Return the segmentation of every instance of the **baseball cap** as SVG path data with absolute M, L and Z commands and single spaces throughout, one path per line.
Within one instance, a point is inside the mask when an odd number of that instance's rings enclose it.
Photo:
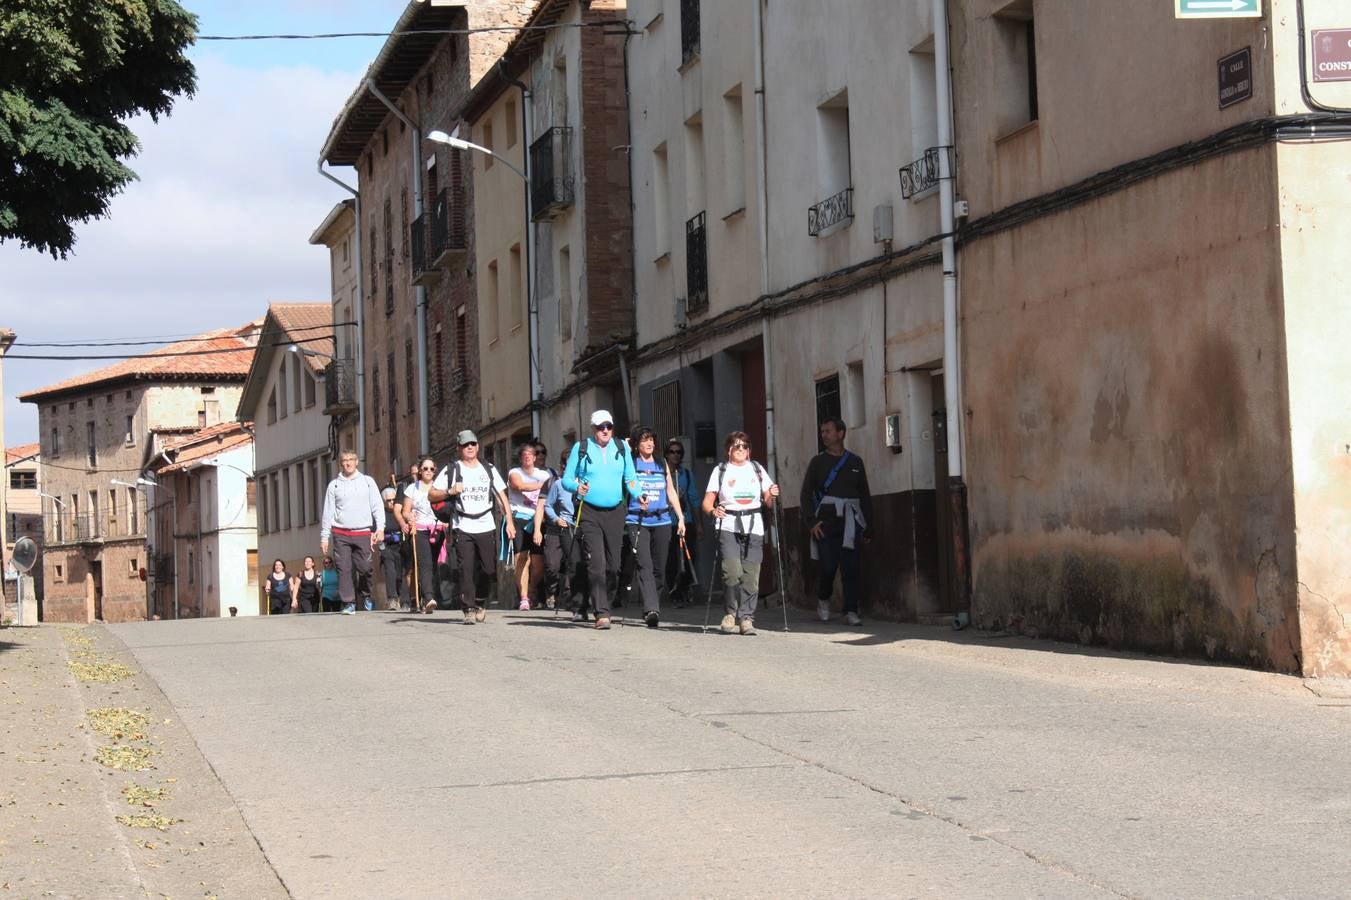
M 598 426 L 607 423 L 613 424 L 614 419 L 611 413 L 606 410 L 597 410 L 591 415 L 590 422 L 592 426 Z
M 458 433 L 457 438 L 457 443 L 462 446 L 466 444 L 478 444 L 478 438 L 472 430 L 465 429 Z

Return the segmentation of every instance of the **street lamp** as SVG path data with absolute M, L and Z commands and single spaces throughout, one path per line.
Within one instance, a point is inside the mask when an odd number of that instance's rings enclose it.
M 299 346 L 300 345 L 292 343 L 289 347 L 290 352 L 302 355 L 307 356 L 325 359 L 332 361 L 336 358 L 331 355 Z
M 138 488 L 143 486 L 150 487 L 158 487 L 159 485 L 155 482 L 142 477 L 138 477 L 135 483 L 115 479 L 111 479 L 112 484 L 134 488 Z
M 427 140 L 446 145 L 456 150 L 481 152 L 499 161 L 522 179 L 525 185 L 528 270 L 527 287 L 527 301 L 529 313 L 528 366 L 530 377 L 530 400 L 532 431 L 537 436 L 541 433 L 540 412 L 537 400 L 541 392 L 539 364 L 539 323 L 536 276 L 537 269 L 533 201 L 530 178 L 528 174 L 488 148 L 435 129 L 426 135 Z M 524 154 L 528 171 L 530 163 L 528 148 Z M 525 138 L 527 149 L 532 137 L 528 132 Z

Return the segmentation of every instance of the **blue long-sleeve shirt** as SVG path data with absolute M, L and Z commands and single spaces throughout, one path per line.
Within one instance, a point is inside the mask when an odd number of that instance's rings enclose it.
M 571 527 L 574 523 L 574 505 L 572 493 L 564 489 L 561 479 L 553 479 L 546 498 L 544 509 L 544 515 L 550 523 L 567 527 Z
M 612 508 L 624 502 L 624 490 L 626 486 L 631 494 L 637 494 L 639 489 L 631 453 L 622 441 L 613 439 L 604 447 L 591 440 L 578 442 L 570 452 L 562 480 L 563 488 L 575 494 L 580 483 L 585 483 L 590 486 L 585 499 L 586 504 L 599 508 Z M 586 447 L 586 455 L 579 460 L 581 447 Z

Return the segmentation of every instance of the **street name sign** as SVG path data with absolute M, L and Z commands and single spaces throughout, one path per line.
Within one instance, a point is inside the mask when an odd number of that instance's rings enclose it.
M 1259 18 L 1261 14 L 1261 0 L 1175 0 L 1175 17 L 1180 19 L 1187 18 Z
M 1252 97 L 1252 67 L 1250 46 L 1218 59 L 1218 76 L 1219 108 L 1222 109 Z
M 1312 34 L 1313 81 L 1318 82 L 1337 82 L 1351 81 L 1351 27 L 1337 29 L 1313 29 Z

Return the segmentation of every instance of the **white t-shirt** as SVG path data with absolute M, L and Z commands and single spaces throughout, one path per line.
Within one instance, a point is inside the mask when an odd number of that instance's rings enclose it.
M 542 492 L 547 491 L 550 478 L 549 470 L 537 468 L 528 474 L 520 467 L 516 467 L 510 470 L 508 478 L 508 500 L 514 514 L 519 518 L 533 518 L 537 502 Z M 510 485 L 510 478 L 515 475 L 520 475 L 525 483 L 537 483 L 537 487 L 531 490 L 521 491 Z
M 429 527 L 437 524 L 437 519 L 432 509 L 428 494 L 429 487 L 425 486 L 419 481 L 408 486 L 405 490 L 405 498 L 411 499 L 413 510 L 413 519 L 416 526 Z
M 730 514 L 733 510 L 753 513 L 761 509 L 762 493 L 770 488 L 773 483 L 767 472 L 750 462 L 738 465 L 727 462 L 721 475 L 722 485 L 719 493 L 720 467 L 714 467 L 705 493 L 719 492 L 716 503 L 730 513 L 720 520 L 716 520 L 718 529 L 763 536 L 764 528 L 762 516 L 757 514 L 736 516 Z
M 472 466 L 459 462 L 460 476 L 464 491 L 457 497 L 449 498 L 453 505 L 457 499 L 460 512 L 455 518 L 454 529 L 468 533 L 486 533 L 496 530 L 496 523 L 491 512 L 494 502 L 495 493 L 507 489 L 495 467 L 490 481 L 487 466 L 479 462 Z M 449 490 L 449 480 L 454 464 L 439 473 L 432 486 L 440 490 Z

